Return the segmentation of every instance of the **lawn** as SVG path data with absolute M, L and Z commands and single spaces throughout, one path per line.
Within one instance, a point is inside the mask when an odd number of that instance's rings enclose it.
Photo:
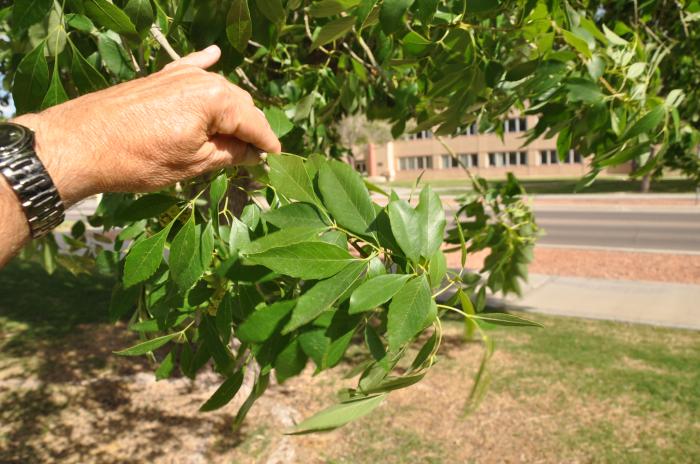
M 553 179 L 520 179 L 521 183 L 529 194 L 572 194 L 580 178 L 555 178 Z M 589 187 L 581 191 L 581 193 L 611 193 L 624 192 L 639 193 L 641 185 L 640 181 L 617 178 L 610 178 L 600 177 Z M 669 178 L 651 182 L 651 193 L 691 193 L 695 191 L 695 186 L 691 180 L 677 178 Z M 469 184 L 467 180 L 451 179 L 436 179 L 434 180 L 422 180 L 421 182 L 441 189 L 441 193 L 450 194 L 459 194 L 468 191 Z M 397 181 L 387 184 L 392 187 L 413 187 L 413 181 Z
M 122 326 L 109 325 L 105 318 L 110 291 L 110 279 L 91 277 L 77 279 L 61 272 L 49 277 L 33 265 L 14 263 L 0 273 L 0 462 L 32 463 L 37 462 L 219 462 L 444 463 L 467 462 L 700 462 L 700 333 L 626 324 L 530 315 L 547 326 L 543 329 L 499 329 L 492 331 L 498 347 L 491 364 L 492 382 L 484 402 L 476 412 L 463 419 L 461 410 L 482 350 L 478 343 L 462 343 L 460 323 L 448 321 L 441 360 L 422 383 L 396 393 L 373 415 L 332 433 L 291 437 L 280 434 L 283 429 L 332 401 L 335 390 L 352 382 L 342 378 L 341 372 L 314 376 L 309 368 L 300 378 L 272 387 L 251 413 L 245 426 L 235 434 L 229 429 L 236 405 L 205 415 L 195 410 L 218 385 L 212 373 L 200 376 L 194 384 L 183 378 L 154 383 L 147 360 L 115 358 L 110 351 L 129 345 L 134 339 Z M 341 371 L 348 371 L 360 357 L 358 348 L 352 348 Z

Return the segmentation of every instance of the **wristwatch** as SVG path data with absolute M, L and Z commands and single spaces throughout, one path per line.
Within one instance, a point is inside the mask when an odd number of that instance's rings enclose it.
M 35 141 L 34 134 L 29 128 L 13 123 L 0 123 L 0 173 L 4 177 L 19 199 L 28 221 L 32 238 L 39 238 L 47 234 L 64 220 L 65 213 L 63 203 L 57 190 L 47 171 L 35 152 Z

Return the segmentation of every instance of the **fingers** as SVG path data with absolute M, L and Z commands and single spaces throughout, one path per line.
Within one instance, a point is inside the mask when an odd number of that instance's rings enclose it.
M 214 146 L 212 153 L 207 161 L 208 166 L 206 170 L 211 170 L 218 169 L 234 165 L 253 165 L 257 164 L 261 161 L 258 151 L 249 144 L 233 137 L 223 136 L 218 135 L 212 138 L 211 142 Z
M 221 51 L 219 47 L 215 45 L 211 45 L 205 49 L 197 52 L 194 52 L 184 57 L 165 66 L 164 69 L 172 69 L 182 65 L 194 66 L 202 69 L 206 69 L 214 65 L 219 59 L 221 55 Z
M 227 87 L 211 101 L 211 112 L 214 133 L 229 135 L 248 143 L 266 152 L 277 153 L 281 152 L 281 145 L 262 112 L 252 104 L 252 99 L 241 96 L 242 89 L 227 83 Z

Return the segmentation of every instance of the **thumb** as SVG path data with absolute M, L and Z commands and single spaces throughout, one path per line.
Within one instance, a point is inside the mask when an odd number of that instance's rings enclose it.
M 194 52 L 180 59 L 166 65 L 164 69 L 171 69 L 180 66 L 186 65 L 198 67 L 203 69 L 207 69 L 216 63 L 219 59 L 221 55 L 221 49 L 216 45 L 211 45 L 203 50 L 196 52 Z

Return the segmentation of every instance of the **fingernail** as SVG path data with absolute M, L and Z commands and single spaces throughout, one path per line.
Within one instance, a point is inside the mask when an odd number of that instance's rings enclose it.
M 219 53 L 219 47 L 216 45 L 211 45 L 202 51 L 208 54 L 214 55 Z

